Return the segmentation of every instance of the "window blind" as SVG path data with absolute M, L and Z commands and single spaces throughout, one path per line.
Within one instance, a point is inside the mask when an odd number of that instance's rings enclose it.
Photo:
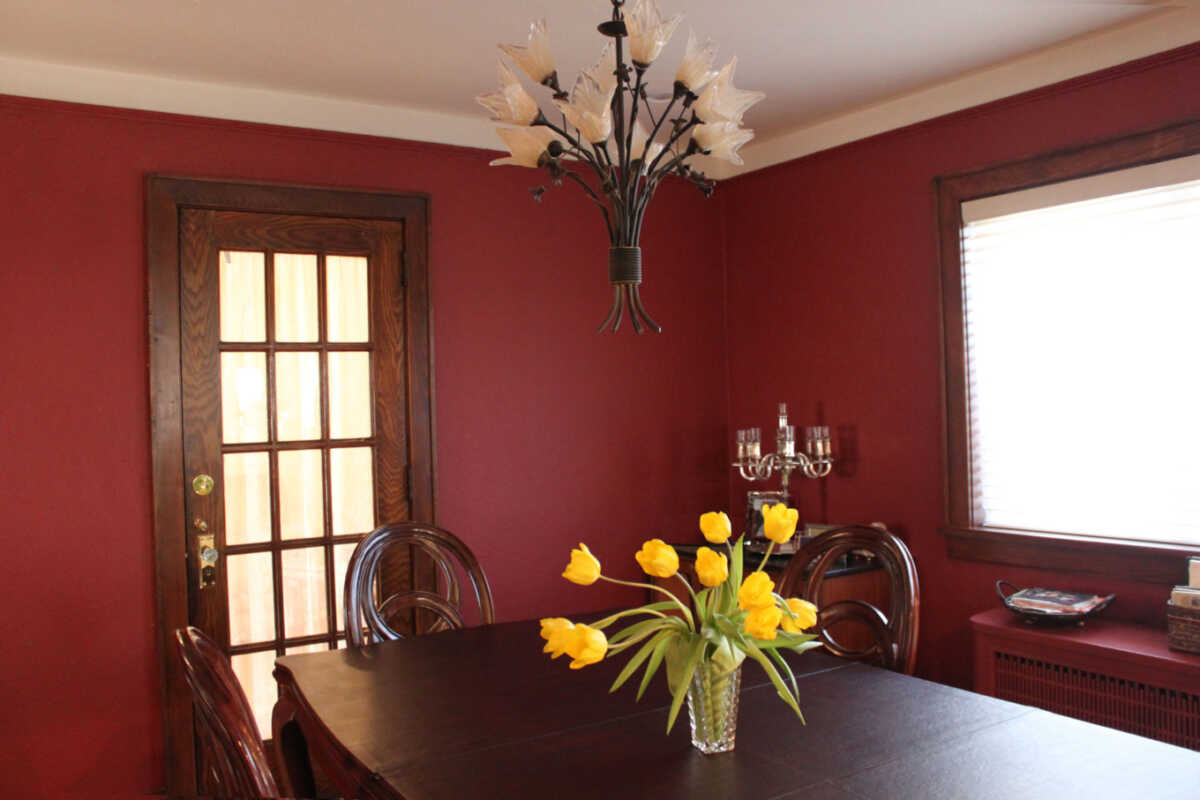
M 1073 191 L 1065 184 L 1021 197 L 964 202 L 962 235 L 974 525 L 1070 533 L 1158 542 L 1200 544 L 1200 180 L 1185 180 L 1098 196 L 1093 178 L 1089 188 L 1075 194 L 1089 199 L 1055 203 Z M 1162 164 L 1143 179 L 1162 182 Z

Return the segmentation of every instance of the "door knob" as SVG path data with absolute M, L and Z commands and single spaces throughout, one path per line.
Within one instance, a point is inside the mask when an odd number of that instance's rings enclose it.
M 192 479 L 192 488 L 195 494 L 202 496 L 210 494 L 215 486 L 215 482 L 211 476 L 206 474 L 199 474 Z

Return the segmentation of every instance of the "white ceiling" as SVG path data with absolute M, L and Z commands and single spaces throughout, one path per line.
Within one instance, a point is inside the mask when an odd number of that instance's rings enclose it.
M 214 115 L 296 124 L 296 104 L 313 103 L 315 126 L 497 147 L 474 96 L 495 86 L 496 42 L 524 43 L 530 20 L 546 17 L 564 84 L 594 60 L 605 40 L 594 29 L 612 10 L 607 0 L 260 0 L 0 0 L 0 91 L 191 113 L 214 113 L 224 95 L 229 112 Z M 1193 3 L 1126 0 L 762 0 L 658 0 L 665 13 L 685 12 L 684 23 L 647 77 L 667 92 L 690 27 L 719 41 L 719 60 L 738 55 L 737 85 L 766 92 L 767 99 L 748 112 L 745 123 L 757 131 L 759 143 L 782 142 L 804 130 L 1023 61 L 1032 66 L 1006 93 L 1061 79 L 1064 68 L 1037 70 L 1048 52 L 1075 53 L 1076 72 L 1107 65 L 1103 50 L 1124 61 L 1200 37 Z M 358 124 L 349 118 L 373 108 L 373 124 Z M 378 128 L 388 118 L 402 123 L 391 132 Z M 403 126 L 404 113 L 424 123 Z

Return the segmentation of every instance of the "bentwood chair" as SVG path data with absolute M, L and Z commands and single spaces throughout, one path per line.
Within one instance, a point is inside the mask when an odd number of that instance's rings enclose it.
M 425 609 L 437 618 L 424 632 L 429 633 L 464 627 L 459 573 L 464 574 L 473 591 L 482 624 L 494 623 L 494 610 L 491 589 L 481 565 L 466 544 L 450 532 L 429 524 L 405 522 L 385 525 L 375 530 L 358 544 L 348 564 L 344 593 L 345 628 L 349 645 L 360 646 L 373 642 L 403 638 L 393 620 L 410 609 Z M 388 594 L 383 589 L 385 582 L 380 579 L 387 552 L 394 547 L 408 547 L 414 559 L 419 553 L 428 557 L 437 568 L 440 590 L 408 589 Z
M 869 551 L 887 574 L 890 586 L 889 608 L 885 611 L 863 600 L 841 600 L 818 610 L 818 632 L 828 651 L 840 657 L 877 663 L 885 668 L 911 675 L 915 668 L 919 617 L 919 585 L 915 563 L 906 545 L 890 532 L 874 527 L 855 525 L 827 531 L 804 545 L 790 560 L 780 579 L 779 592 L 783 597 L 798 596 L 818 604 L 826 573 L 838 558 L 852 551 Z M 838 642 L 830 632 L 830 628 L 847 620 L 866 627 L 871 632 L 870 643 L 862 648 L 849 648 Z
M 210 638 L 194 626 L 176 630 L 176 637 L 196 712 L 198 732 L 208 779 L 213 785 L 201 787 L 202 791 L 215 797 L 274 798 L 281 794 L 269 765 L 250 705 L 224 654 Z

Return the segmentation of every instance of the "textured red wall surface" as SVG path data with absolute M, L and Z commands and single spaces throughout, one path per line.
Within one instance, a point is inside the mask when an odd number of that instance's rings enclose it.
M 1019 585 L 1040 585 L 1119 594 L 1111 613 L 1163 624 L 1164 586 L 1131 583 L 1116 576 L 1067 575 L 949 559 L 937 529 L 944 509 L 940 321 L 933 179 L 1154 127 L 1200 114 L 1200 44 L 1160 56 L 870 138 L 741 177 L 721 187 L 728 244 L 730 403 L 729 431 L 756 425 L 773 441 L 775 403 L 787 401 L 795 424 L 829 424 L 846 462 L 825 482 L 792 479 L 803 521 L 840 523 L 882 521 L 906 539 L 918 563 L 922 592 L 918 674 L 935 680 L 970 685 L 968 616 L 997 603 L 992 583 L 1001 576 Z M 734 477 L 730 490 L 738 511 L 744 506 L 744 482 Z
M 464 538 L 486 566 L 503 620 L 604 608 L 630 599 L 624 592 L 570 585 L 558 577 L 574 542 L 587 541 L 615 575 L 636 576 L 633 550 L 648 536 L 678 537 L 693 530 L 697 513 L 725 502 L 724 290 L 719 205 L 686 186 L 666 186 L 648 218 L 644 241 L 646 305 L 667 332 L 660 336 L 598 335 L 593 331 L 608 311 L 607 254 L 600 216 L 577 189 L 550 189 L 540 206 L 526 192 L 545 177 L 514 167 L 488 168 L 489 152 L 361 137 L 0 97 L 1 286 L 0 504 L 6 578 L 0 582 L 1 789 L 14 796 L 50 796 L 72 792 L 136 794 L 162 786 L 162 735 L 152 566 L 144 181 L 149 173 L 417 191 L 431 195 L 438 520 Z

